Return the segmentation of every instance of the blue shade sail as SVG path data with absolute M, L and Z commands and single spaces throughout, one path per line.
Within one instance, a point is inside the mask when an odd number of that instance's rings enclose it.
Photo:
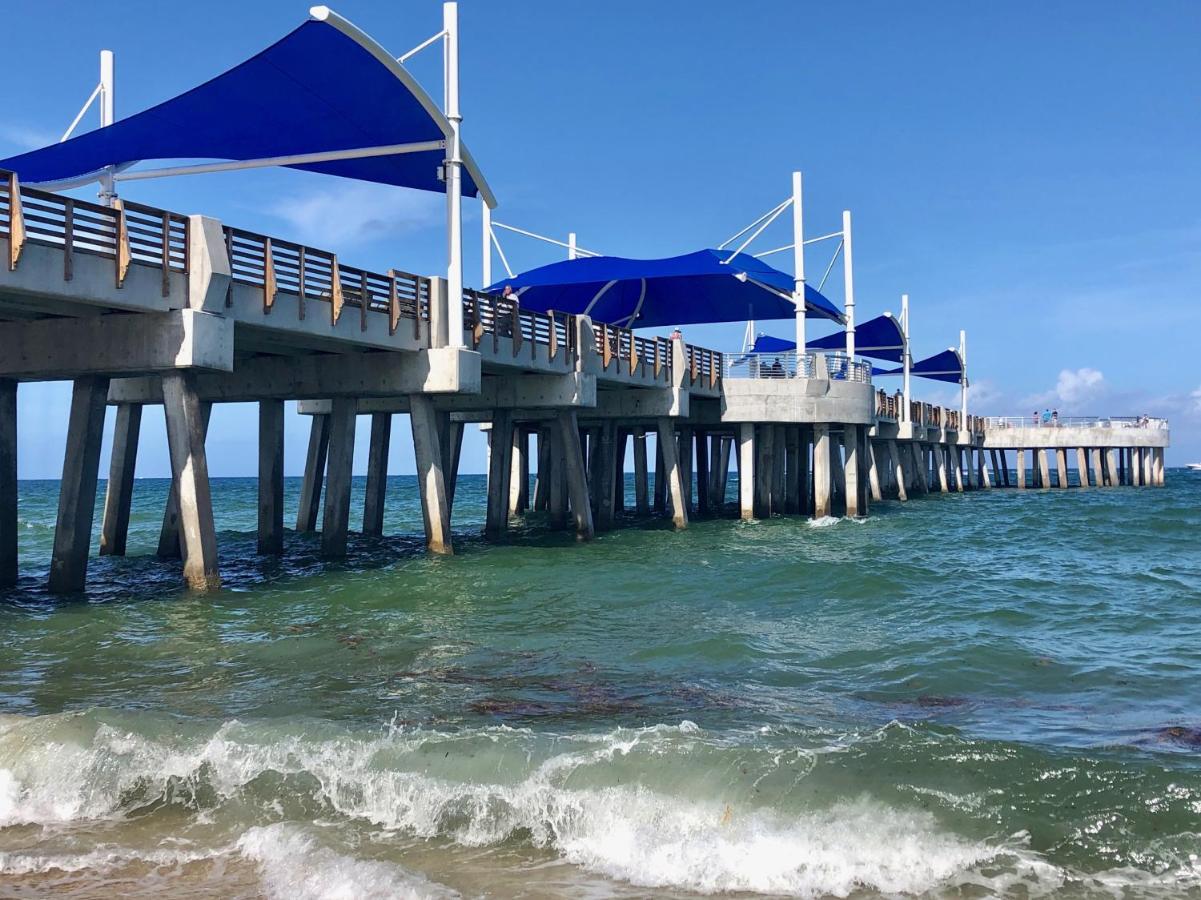
M 794 286 L 794 278 L 745 253 L 730 258 L 730 252 L 709 249 L 675 257 L 647 260 L 612 257 L 592 257 L 563 261 L 534 269 L 489 286 L 488 291 L 498 293 L 509 285 L 517 292 L 522 308 L 587 315 L 598 321 L 628 327 L 659 327 L 677 325 L 796 318 L 791 296 Z M 805 287 L 806 317 L 842 321 L 842 314 L 834 304 L 816 290 Z
M 863 357 L 899 363 L 903 361 L 904 336 L 898 321 L 890 315 L 885 314 L 855 326 L 856 354 Z M 752 352 L 761 353 L 784 352 L 795 350 L 795 341 L 760 334 L 755 341 Z M 840 331 L 832 334 L 807 341 L 806 345 L 809 350 L 846 350 L 846 331 Z
M 958 351 L 954 349 L 947 349 L 917 362 L 913 363 L 910 370 L 912 375 L 938 381 L 959 384 L 965 382 L 965 375 L 963 363 Z M 903 368 L 878 372 L 882 375 L 898 375 L 903 374 Z
M 113 166 L 120 170 L 142 160 L 205 160 L 242 161 L 445 140 L 451 127 L 435 104 L 402 66 L 377 43 L 341 18 L 317 7 L 315 16 L 257 55 L 193 89 L 139 113 L 63 142 L 0 161 L 0 168 L 15 171 L 24 183 L 66 186 Z M 438 174 L 446 150 L 434 149 L 414 153 L 299 164 L 293 168 L 377 183 L 440 192 L 446 189 Z M 471 157 L 464 149 L 463 194 L 494 199 Z

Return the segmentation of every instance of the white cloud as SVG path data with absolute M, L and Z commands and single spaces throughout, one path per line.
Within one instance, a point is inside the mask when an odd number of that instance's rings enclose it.
M 1099 370 L 1085 367 L 1075 370 L 1062 370 L 1059 375 L 1054 393 L 1062 402 L 1073 404 L 1086 401 L 1102 394 L 1106 388 L 1103 373 Z
M 290 224 L 295 239 L 306 244 L 340 248 L 364 241 L 411 231 L 441 222 L 444 211 L 444 201 L 437 195 L 371 184 L 349 183 L 290 197 L 270 207 L 266 211 Z
M 40 148 L 56 142 L 61 135 L 57 134 L 52 134 L 43 130 L 11 122 L 0 125 L 0 141 L 17 147 L 22 152 Z
M 1201 415 L 1201 386 L 1190 393 L 1189 398 L 1191 402 L 1191 411 L 1195 414 Z

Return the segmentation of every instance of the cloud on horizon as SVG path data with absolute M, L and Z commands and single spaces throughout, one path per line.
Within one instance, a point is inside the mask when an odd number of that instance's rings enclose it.
M 440 223 L 444 215 L 444 200 L 440 195 L 370 184 L 349 182 L 295 195 L 269 206 L 266 212 L 290 225 L 295 239 L 302 243 L 320 246 L 346 247 L 413 231 Z

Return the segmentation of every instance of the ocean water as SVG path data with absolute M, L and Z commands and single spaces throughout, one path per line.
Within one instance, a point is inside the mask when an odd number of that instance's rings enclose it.
M 346 564 L 322 563 L 315 538 L 290 534 L 282 561 L 254 554 L 255 482 L 219 479 L 214 485 L 225 589 L 203 597 L 180 590 L 177 564 L 152 558 L 167 483 L 138 481 L 128 558 L 93 560 L 88 595 L 58 600 L 43 593 L 58 484 L 22 483 L 22 584 L 0 598 L 0 896 L 228 898 L 493 897 L 793 896 L 798 897 L 1201 897 L 1201 477 L 1171 470 L 1166 488 L 970 493 L 875 505 L 868 521 L 697 521 L 684 533 L 636 522 L 582 546 L 530 515 L 505 545 L 486 545 L 474 535 L 483 517 L 483 479 L 464 477 L 456 504 L 457 556 L 431 559 L 421 551 L 414 479 L 391 480 L 386 540 L 354 540 Z M 297 483 L 288 482 L 289 514 L 294 514 Z

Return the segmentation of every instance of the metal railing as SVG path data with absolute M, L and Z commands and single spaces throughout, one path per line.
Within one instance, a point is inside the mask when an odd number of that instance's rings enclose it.
M 864 361 L 853 359 L 842 353 L 825 353 L 826 368 L 829 377 L 834 380 L 842 380 L 859 383 L 871 384 L 871 364 Z
M 63 250 L 63 278 L 68 282 L 74 277 L 74 258 L 76 254 L 92 255 L 113 260 L 116 286 L 122 287 L 131 264 L 155 267 L 162 272 L 162 295 L 169 296 L 171 272 L 187 273 L 189 268 L 188 248 L 189 222 L 186 216 L 139 204 L 118 201 L 110 207 L 20 185 L 13 172 L 0 173 L 0 235 L 9 240 L 8 268 L 15 271 L 26 244 L 49 246 Z
M 1026 417 L 1015 416 L 1007 417 L 986 417 L 984 421 L 987 428 L 1003 429 L 1010 428 L 1050 428 L 1073 427 L 1098 428 L 1137 428 L 1166 429 L 1170 426 L 1166 418 L 1142 416 L 1134 417 L 1110 416 L 1112 417 L 1084 416 L 1061 417 L 1053 413 L 1049 418 L 1044 418 L 1042 413 Z
M 769 379 L 812 378 L 815 370 L 815 354 L 809 352 L 801 353 L 794 350 L 774 353 L 721 353 L 720 366 L 723 377 L 736 378 Z

